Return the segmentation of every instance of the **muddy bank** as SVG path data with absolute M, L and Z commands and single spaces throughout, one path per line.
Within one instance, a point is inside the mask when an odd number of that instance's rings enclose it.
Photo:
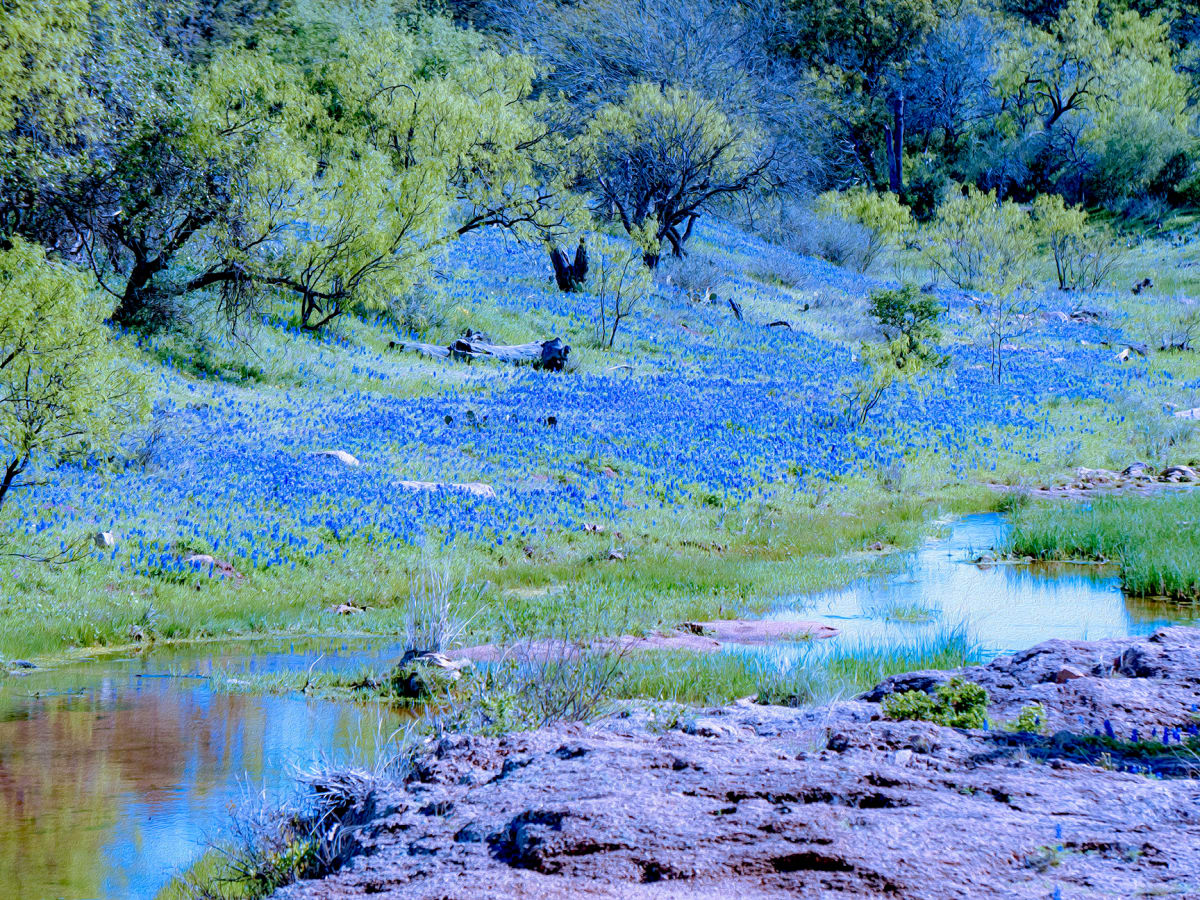
M 390 814 L 373 822 L 364 838 L 371 851 L 334 876 L 285 888 L 277 898 L 566 898 L 570 897 L 679 898 L 843 897 L 968 898 L 1200 896 L 1200 758 L 1193 752 L 1139 754 L 1066 735 L 1100 732 L 1187 735 L 1200 700 L 1200 629 L 1168 628 L 1146 637 L 1083 643 L 1056 640 L 960 673 L 989 688 L 993 730 L 961 731 L 923 722 L 887 722 L 877 701 L 892 690 L 933 688 L 950 673 L 916 673 L 891 679 L 862 698 L 804 711 L 742 703 L 667 720 L 636 707 L 591 726 L 563 726 L 502 738 L 446 737 L 420 756 L 408 783 L 380 789 Z M 1047 709 L 1052 736 L 1012 735 L 995 726 L 1034 699 Z M 1149 765 L 1160 778 L 1121 771 Z

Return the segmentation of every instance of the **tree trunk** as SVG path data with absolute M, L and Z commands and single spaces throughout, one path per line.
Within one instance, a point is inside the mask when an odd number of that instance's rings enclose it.
M 128 327 L 135 324 L 140 314 L 145 307 L 149 283 L 153 277 L 162 267 L 159 259 L 137 262 L 130 271 L 121 299 L 112 313 L 111 322 L 122 327 Z
M 885 128 L 885 140 L 887 155 L 889 190 L 898 195 L 902 194 L 904 189 L 903 164 L 905 120 L 905 98 L 903 93 L 897 93 L 892 101 L 893 126 Z
M 19 459 L 14 459 L 6 465 L 2 479 L 0 479 L 0 506 L 2 506 L 5 498 L 11 488 L 15 478 L 23 472 L 27 460 Z

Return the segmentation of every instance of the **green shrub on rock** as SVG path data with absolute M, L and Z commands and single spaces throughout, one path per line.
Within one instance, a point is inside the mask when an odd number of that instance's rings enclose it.
M 889 695 L 883 702 L 884 713 L 887 718 L 898 720 L 922 720 L 949 727 L 962 728 L 982 728 L 985 723 L 989 699 L 986 689 L 977 684 L 955 676 L 941 686 L 931 695 L 921 691 L 908 691 Z

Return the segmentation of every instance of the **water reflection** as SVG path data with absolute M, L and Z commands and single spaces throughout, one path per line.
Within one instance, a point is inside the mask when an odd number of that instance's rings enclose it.
M 282 669 L 335 669 L 395 659 L 400 648 L 368 642 L 280 642 L 158 649 L 134 658 L 107 658 L 0 682 L 0 896 L 18 898 L 151 898 L 173 873 L 186 866 L 247 790 L 277 790 L 288 781 L 294 766 L 339 753 L 371 758 L 379 740 L 401 724 L 397 713 L 378 707 L 342 705 L 294 697 L 213 694 L 203 676 L 217 667 L 256 673 Z M 831 646 L 914 642 L 959 626 L 989 654 L 1018 650 L 1052 637 L 1087 639 L 1147 633 L 1168 622 L 1198 621 L 1197 607 L 1123 598 L 1114 573 L 1090 567 L 975 567 L 966 560 L 1004 541 L 1004 520 L 994 516 L 970 516 L 956 523 L 947 538 L 926 544 L 897 572 L 830 593 L 787 599 L 775 616 L 825 620 L 844 631 Z M 771 656 L 802 654 L 804 645 L 790 644 L 770 652 Z
M 1051 638 L 1088 640 L 1149 633 L 1166 624 L 1196 621 L 1196 606 L 1124 597 L 1114 570 L 1082 565 L 972 565 L 969 560 L 1004 542 L 1006 525 L 999 515 L 987 514 L 966 517 L 954 524 L 948 537 L 928 542 L 896 573 L 862 581 L 839 591 L 788 598 L 772 616 L 784 619 L 810 619 L 835 625 L 844 632 L 838 641 L 852 645 L 877 643 L 900 644 L 961 626 L 969 640 L 979 645 L 987 657 L 1022 649 Z
M 372 756 L 378 741 L 401 723 L 388 710 L 285 697 L 217 694 L 203 678 L 155 677 L 171 669 L 194 676 L 222 664 L 247 671 L 310 665 L 320 657 L 317 649 L 284 645 L 256 658 L 245 655 L 254 648 L 243 646 L 221 650 L 172 649 L 132 659 L 108 659 L 4 681 L 0 692 L 0 894 L 15 898 L 151 898 L 172 874 L 193 861 L 203 840 L 214 835 L 230 808 L 252 790 L 281 788 L 296 766 L 341 753 Z M 380 651 L 342 645 L 316 662 L 319 668 L 361 663 Z

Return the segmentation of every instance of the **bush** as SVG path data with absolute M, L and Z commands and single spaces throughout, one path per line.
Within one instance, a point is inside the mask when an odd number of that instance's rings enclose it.
M 914 284 L 907 284 L 899 289 L 884 289 L 871 292 L 868 314 L 874 318 L 890 344 L 895 344 L 896 366 L 902 369 L 910 356 L 927 366 L 940 367 L 946 364 L 947 358 L 937 352 L 937 344 L 941 338 L 939 322 L 943 309 L 937 297 L 921 292 Z
M 985 193 L 971 185 L 964 191 L 953 194 L 939 208 L 926 245 L 926 253 L 932 265 L 960 289 L 1007 293 L 1026 283 L 1029 277 L 1029 262 L 1033 245 L 1029 215 L 1011 201 L 998 201 L 995 190 Z
M 1047 715 L 1044 705 L 1035 702 L 1022 707 L 1016 720 L 1008 725 L 1009 729 L 1016 732 L 1036 734 L 1041 732 L 1047 721 Z
M 702 254 L 690 253 L 683 257 L 669 257 L 661 262 L 654 272 L 655 280 L 661 284 L 673 286 L 681 290 L 694 302 L 709 302 L 717 296 L 718 290 L 725 284 L 727 277 L 725 269 L 709 256 Z
M 823 259 L 835 265 L 842 266 L 858 271 L 865 271 L 872 260 L 869 231 L 863 226 L 837 216 L 819 215 L 807 210 L 784 213 L 776 240 L 785 247 L 800 255 Z
M 437 290 L 427 282 L 422 281 L 415 284 L 410 288 L 390 300 L 383 313 L 384 317 L 395 325 L 398 330 L 407 335 L 423 336 L 436 329 L 443 327 L 447 323 L 442 299 Z
M 864 342 L 860 348 L 860 372 L 848 391 L 843 393 L 848 418 L 863 423 L 888 390 L 898 383 L 911 381 L 924 372 L 945 367 L 950 359 L 936 349 L 941 336 L 938 322 L 942 311 L 939 301 L 910 284 L 896 290 L 878 290 L 871 294 L 869 313 L 883 333 L 886 341 Z
M 910 691 L 890 695 L 885 698 L 883 705 L 885 717 L 896 720 L 922 720 L 949 727 L 962 728 L 984 728 L 989 699 L 986 689 L 977 684 L 958 677 L 953 677 L 946 683 L 938 687 L 932 696 L 920 691 Z
M 819 215 L 839 218 L 858 225 L 865 230 L 868 241 L 861 271 L 865 271 L 884 250 L 902 241 L 905 235 L 911 232 L 913 225 L 911 213 L 895 194 L 888 192 L 882 194 L 863 188 L 856 188 L 840 193 L 833 191 L 818 196 L 815 208 Z
M 1080 207 L 1066 207 L 1060 195 L 1041 195 L 1033 202 L 1033 222 L 1039 237 L 1047 246 L 1054 260 L 1059 289 L 1067 291 L 1095 290 L 1110 276 L 1120 261 L 1120 250 L 1101 230 L 1089 227 L 1087 213 Z

